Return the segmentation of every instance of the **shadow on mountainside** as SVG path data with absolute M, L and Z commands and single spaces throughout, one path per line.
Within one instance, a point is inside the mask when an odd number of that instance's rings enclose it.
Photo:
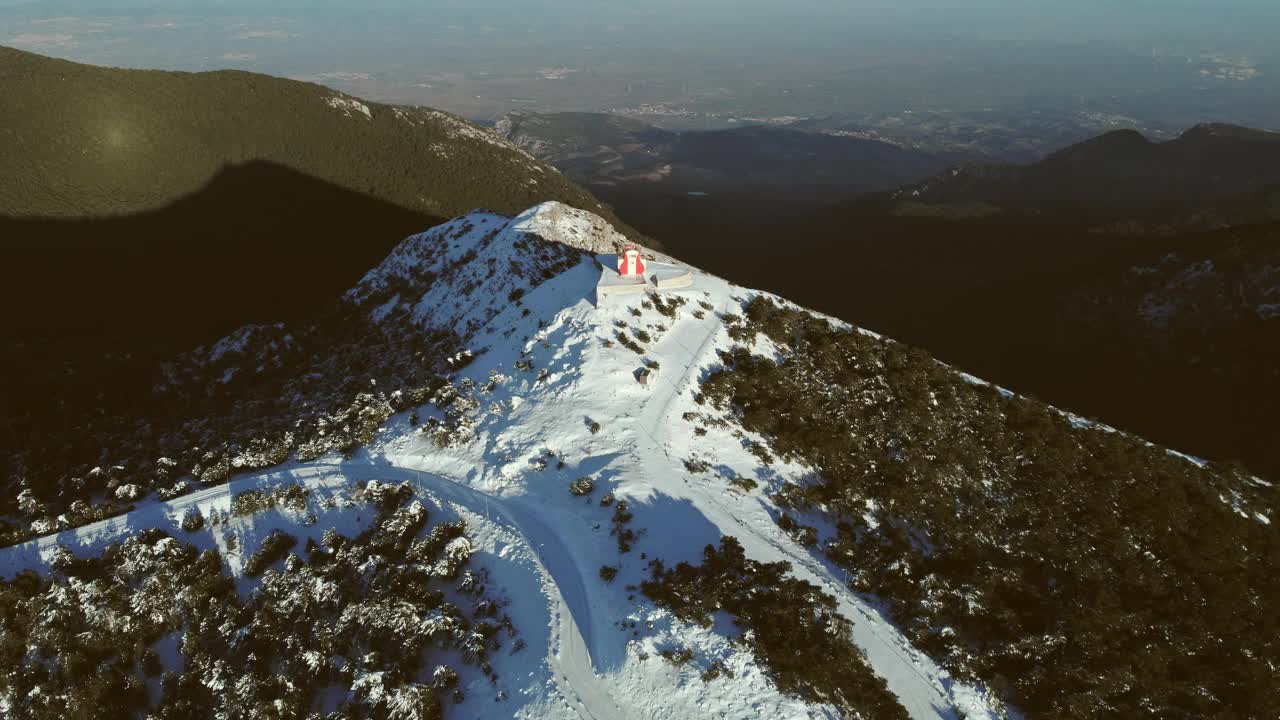
M 9 337 L 100 338 L 109 343 L 144 340 L 177 349 L 216 338 L 244 324 L 292 319 L 344 292 L 406 236 L 441 223 L 441 218 L 411 211 L 268 162 L 258 161 L 223 168 L 205 187 L 160 209 L 128 216 L 66 220 L 0 216 L 0 305 Z

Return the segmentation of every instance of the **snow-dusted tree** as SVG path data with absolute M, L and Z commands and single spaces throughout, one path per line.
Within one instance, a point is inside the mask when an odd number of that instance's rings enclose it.
M 147 530 L 93 558 L 80 558 L 67 548 L 56 549 L 51 559 L 54 576 L 44 581 L 28 572 L 0 585 L 0 700 L 9 717 L 62 718 L 89 707 L 100 717 L 212 718 L 305 717 L 327 687 L 351 691 L 355 701 L 341 711 L 350 717 L 440 718 L 442 698 L 456 692 L 457 672 L 442 661 L 459 655 L 493 677 L 486 660 L 501 628 L 515 634 L 508 619 L 475 621 L 445 597 L 449 585 L 471 553 L 462 523 L 441 523 L 424 535 L 428 512 L 404 485 L 376 484 L 361 489 L 360 497 L 378 509 L 374 524 L 354 539 L 327 529 L 322 546 L 312 543 L 309 561 L 291 555 L 280 571 L 269 566 L 290 547 L 288 536 L 277 531 L 266 538 L 246 569 L 262 573 L 261 584 L 248 600 L 241 600 L 215 551 L 202 552 L 159 531 Z M 156 642 L 175 637 L 184 658 L 179 666 L 165 665 Z M 482 579 L 466 591 L 486 618 L 499 605 L 484 598 Z M 161 674 L 162 696 L 153 704 L 143 678 Z M 254 498 L 288 506 L 287 490 Z

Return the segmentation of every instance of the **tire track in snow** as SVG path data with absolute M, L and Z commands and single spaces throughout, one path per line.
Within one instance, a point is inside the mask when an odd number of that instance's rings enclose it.
M 631 717 L 612 698 L 608 686 L 595 672 L 589 649 L 588 636 L 584 636 L 582 626 L 565 595 L 566 590 L 571 593 L 587 627 L 591 627 L 589 596 L 583 583 L 583 575 L 558 535 L 545 524 L 534 509 L 528 508 L 520 500 L 498 498 L 443 476 L 411 468 L 369 463 L 366 467 L 383 478 L 395 474 L 469 509 L 478 514 L 484 513 L 493 522 L 492 512 L 496 510 L 507 528 L 520 537 L 533 552 L 535 564 L 545 580 L 544 586 L 553 594 L 553 615 L 558 625 L 547 659 L 557 688 L 573 710 L 584 720 L 627 720 Z
M 559 671 L 568 687 L 562 689 L 562 693 L 578 696 L 580 710 L 596 720 L 631 717 L 614 702 L 604 682 L 595 674 L 590 652 L 590 636 L 582 633 L 583 624 L 589 631 L 592 627 L 590 597 L 583 582 L 583 574 L 557 534 L 545 525 L 536 512 L 526 508 L 520 500 L 512 500 L 504 511 L 509 513 L 521 529 L 526 540 L 534 549 L 544 573 L 553 579 L 552 583 L 556 588 L 560 629 L 556 652 L 560 659 Z M 571 593 L 583 615 L 581 619 L 575 617 L 565 595 L 566 590 Z M 539 539 L 548 541 L 553 546 L 548 549 L 543 541 L 534 546 L 528 534 L 531 528 Z M 554 571 L 547 563 L 555 565 Z

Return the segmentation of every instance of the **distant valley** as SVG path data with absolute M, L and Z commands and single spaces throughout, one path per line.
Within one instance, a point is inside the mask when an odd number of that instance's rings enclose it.
M 890 189 L 934 175 L 951 164 L 972 158 L 966 155 L 924 152 L 890 142 L 871 134 L 832 133 L 766 125 L 717 130 L 673 131 L 622 116 L 599 113 L 509 113 L 499 120 L 494 130 L 502 137 L 557 167 L 572 179 L 619 206 L 652 197 L 725 198 L 766 203 L 775 208 L 815 208 L 854 194 Z

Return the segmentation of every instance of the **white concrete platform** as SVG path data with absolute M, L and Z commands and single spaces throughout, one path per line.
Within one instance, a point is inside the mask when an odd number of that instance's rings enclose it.
M 646 273 L 642 276 L 622 276 L 617 271 L 617 257 L 613 255 L 602 255 L 597 257 L 602 266 L 601 276 L 596 288 L 598 302 L 608 296 L 642 293 L 651 290 L 657 291 L 693 287 L 693 274 L 688 268 L 651 260 L 646 262 Z
M 660 271 L 653 276 L 652 280 L 658 289 L 675 289 L 692 287 L 693 283 L 693 272 L 685 268 L 671 267 L 669 272 Z
M 645 277 L 639 276 L 621 276 L 614 270 L 607 265 L 602 272 L 601 278 L 597 285 L 597 293 L 600 297 L 623 294 L 642 293 L 654 287 L 648 283 Z

